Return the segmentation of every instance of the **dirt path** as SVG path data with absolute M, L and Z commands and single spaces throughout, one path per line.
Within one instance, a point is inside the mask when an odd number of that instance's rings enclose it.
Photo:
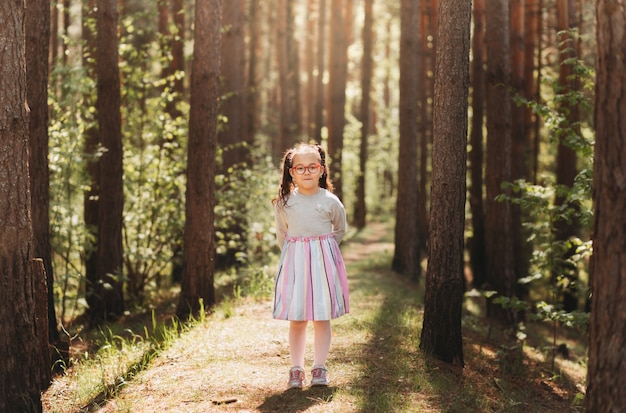
M 365 233 L 354 237 L 342 247 L 351 283 L 351 313 L 333 322 L 333 341 L 328 364 L 331 372 L 332 385 L 327 388 L 307 388 L 302 391 L 294 390 L 286 391 L 286 380 L 290 362 L 287 338 L 288 323 L 271 319 L 272 301 L 240 303 L 232 310 L 234 314 L 228 317 L 218 312 L 205 323 L 182 336 L 166 351 L 153 361 L 149 369 L 138 374 L 115 399 L 108 402 L 99 412 L 295 412 L 299 411 L 316 412 L 329 411 L 344 412 L 359 411 L 352 386 L 364 374 L 363 350 L 370 337 L 366 329 L 359 329 L 361 311 L 376 311 L 376 301 L 365 299 L 359 293 L 359 273 L 351 268 L 354 263 L 385 251 L 391 251 L 393 246 L 382 240 L 388 230 L 379 224 Z M 312 326 L 308 328 L 307 363 L 312 363 Z

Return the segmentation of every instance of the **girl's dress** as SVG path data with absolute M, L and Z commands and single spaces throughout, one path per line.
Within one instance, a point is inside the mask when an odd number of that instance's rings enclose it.
M 322 188 L 316 194 L 310 195 L 300 194 L 296 188 L 291 193 L 285 206 L 279 204 L 275 205 L 275 219 L 278 243 L 282 245 L 281 256 L 276 280 L 273 318 L 285 320 L 328 320 L 336 318 L 349 312 L 349 300 L 346 270 L 339 246 L 346 230 L 346 218 L 344 206 L 334 194 Z

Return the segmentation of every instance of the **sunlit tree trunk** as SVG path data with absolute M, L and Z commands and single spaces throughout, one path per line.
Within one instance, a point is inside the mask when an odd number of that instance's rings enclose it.
M 626 412 L 626 386 L 624 382 L 624 361 L 626 357 L 626 279 L 626 199 L 626 130 L 623 125 L 626 118 L 626 84 L 623 77 L 626 72 L 626 57 L 623 52 L 623 46 L 626 41 L 624 27 L 626 16 L 626 5 L 614 1 L 596 0 L 597 27 L 596 32 L 597 55 L 596 61 L 595 114 L 596 129 L 593 180 L 594 227 L 591 284 L 592 300 L 589 340 L 589 354 L 585 403 L 587 412 Z
M 446 362 L 460 366 L 464 365 L 461 329 L 461 315 L 464 286 L 464 273 L 463 269 L 465 205 L 468 111 L 469 65 L 471 4 L 465 0 L 451 0 L 442 3 L 439 14 L 438 46 L 436 64 L 433 115 L 432 185 L 430 219 L 429 257 L 426 278 L 423 325 L 420 342 L 420 349 Z
M 103 153 L 99 160 L 99 197 L 97 243 L 96 249 L 97 259 L 96 277 L 89 280 L 87 299 L 91 321 L 96 324 L 108 320 L 113 320 L 122 315 L 124 310 L 122 265 L 123 267 L 122 228 L 123 200 L 123 159 L 120 104 L 121 100 L 118 61 L 118 17 L 116 0 L 98 0 L 96 13 L 97 47 L 96 57 L 97 97 L 96 107 L 98 124 L 99 140 Z
M 511 178 L 511 117 L 509 23 L 509 0 L 491 0 L 486 3 L 487 82 L 486 87 L 487 138 L 485 223 L 486 227 L 487 277 L 488 288 L 496 291 L 500 296 L 513 297 L 516 291 L 516 281 L 514 267 L 513 244 L 511 236 L 511 208 L 509 202 L 498 202 L 495 198 L 503 192 L 501 186 L 503 182 L 509 182 Z M 488 316 L 511 325 L 515 320 L 515 313 L 489 300 L 487 307 Z
M 37 298 L 35 294 L 37 283 L 43 282 L 43 274 L 36 274 L 31 266 L 34 250 L 29 173 L 29 120 L 27 96 L 27 78 L 25 30 L 26 2 L 0 2 L 0 91 L 0 158 L 0 228 L 0 338 L 0 353 L 2 357 L 0 364 L 0 412 L 42 412 L 40 390 L 44 387 L 42 382 L 43 370 L 51 368 L 42 355 L 49 349 L 39 346 L 42 334 L 47 343 L 48 330 L 38 330 L 36 315 Z M 47 59 L 39 63 L 46 65 Z
M 365 186 L 365 180 L 367 157 L 368 140 L 370 121 L 370 95 L 372 72 L 372 37 L 373 15 L 373 0 L 366 0 L 364 13 L 365 17 L 363 29 L 363 51 L 361 75 L 361 87 L 362 91 L 361 106 L 360 110 L 361 114 L 361 137 L 359 155 L 359 173 L 357 181 L 355 209 L 354 216 L 355 226 L 360 229 L 365 227 L 367 214 L 365 198 L 366 193 Z
M 417 30 L 418 14 L 417 2 L 410 0 L 402 0 L 401 5 L 400 73 L 400 99 L 399 106 L 400 126 L 398 170 L 398 181 L 396 205 L 395 248 L 392 263 L 393 270 L 408 277 L 413 280 L 418 280 L 420 275 L 420 262 L 417 215 L 416 216 L 418 198 L 417 177 L 418 170 L 417 165 L 417 102 L 415 98 L 417 96 L 418 80 L 417 64 L 418 58 L 418 34 Z
M 191 84 L 186 201 L 185 210 L 186 217 L 184 233 L 184 262 L 183 279 L 177 313 L 181 318 L 200 311 L 202 302 L 205 309 L 211 308 L 215 303 L 214 270 L 215 248 L 214 208 L 215 204 L 215 160 L 217 144 L 217 124 L 219 89 L 221 36 L 220 32 L 221 0 L 197 0 L 195 8 L 195 26 Z
M 484 51 L 485 41 L 485 0 L 474 0 L 473 4 L 474 28 L 472 48 L 473 57 L 472 64 L 472 114 L 470 140 L 471 151 L 469 152 L 470 180 L 469 200 L 473 233 L 469 241 L 470 262 L 472 270 L 472 285 L 477 288 L 482 288 L 486 280 L 485 229 L 483 190 L 484 135 L 483 130 L 485 98 L 485 55 Z
M 344 0 L 331 0 L 330 44 L 330 50 L 328 96 L 327 114 L 328 118 L 328 152 L 330 159 L 331 174 L 333 178 L 336 195 L 341 198 L 343 193 L 342 182 L 342 166 L 343 136 L 345 124 L 345 112 L 346 96 L 345 92 L 347 81 L 347 45 L 344 10 L 345 6 Z

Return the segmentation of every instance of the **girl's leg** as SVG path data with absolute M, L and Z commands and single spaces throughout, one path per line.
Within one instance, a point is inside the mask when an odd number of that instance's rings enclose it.
M 304 361 L 306 338 L 306 333 L 307 321 L 290 321 L 289 334 L 289 342 L 292 366 L 298 366 L 304 369 Z
M 329 353 L 331 341 L 331 329 L 330 320 L 326 320 L 324 321 L 314 321 L 314 366 L 325 366 L 326 361 Z

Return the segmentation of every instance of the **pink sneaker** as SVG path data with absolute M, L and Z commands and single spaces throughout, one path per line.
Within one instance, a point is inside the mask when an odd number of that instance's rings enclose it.
M 327 368 L 323 366 L 316 366 L 312 369 L 311 376 L 312 374 L 311 385 L 314 386 L 328 386 L 330 383 L 330 381 Z
M 303 388 L 305 381 L 305 372 L 301 367 L 295 366 L 290 369 L 288 386 L 290 389 L 297 388 Z

